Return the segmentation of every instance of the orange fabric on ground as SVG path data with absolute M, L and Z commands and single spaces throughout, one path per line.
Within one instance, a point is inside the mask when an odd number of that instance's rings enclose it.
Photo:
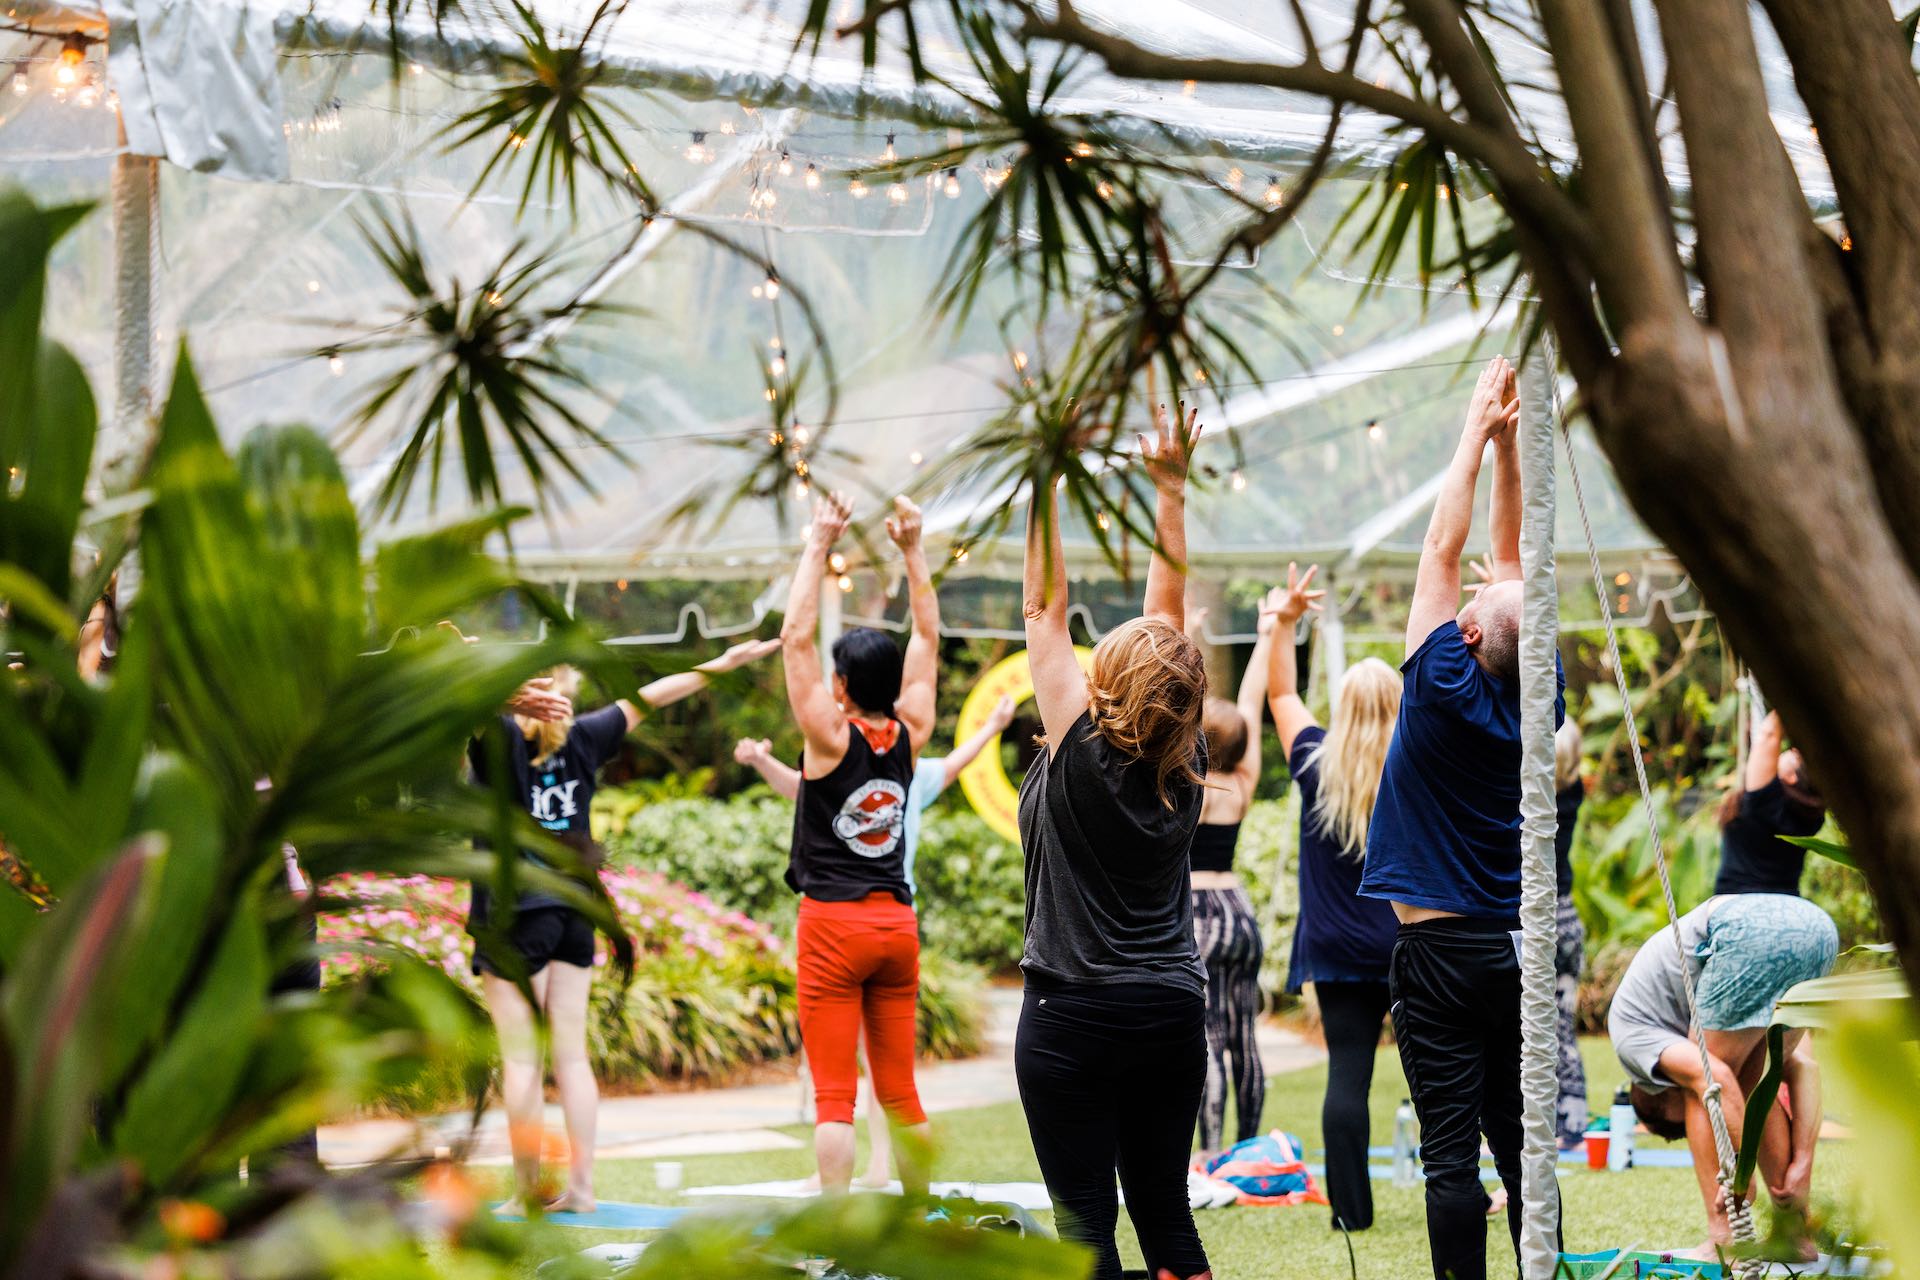
M 925 1119 L 914 1078 L 919 957 L 918 920 L 912 907 L 885 893 L 875 893 L 857 902 L 824 902 L 802 897 L 798 927 L 798 1008 L 801 1033 L 814 1083 L 817 1123 L 853 1123 L 860 1028 L 866 1029 L 869 1070 L 877 1099 L 894 1123 L 921 1124 Z

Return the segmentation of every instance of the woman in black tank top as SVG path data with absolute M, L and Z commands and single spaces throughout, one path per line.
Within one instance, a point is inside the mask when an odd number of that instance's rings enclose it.
M 1269 649 L 1273 641 L 1273 618 L 1261 617 L 1255 647 L 1239 688 L 1237 704 L 1215 696 L 1207 699 L 1202 717 L 1209 764 L 1200 823 L 1194 836 L 1189 858 L 1196 944 L 1207 971 L 1206 1021 L 1207 1073 L 1199 1120 L 1199 1146 L 1209 1155 L 1228 1145 L 1224 1131 L 1228 1092 L 1235 1096 L 1238 1142 L 1260 1134 L 1266 1082 L 1255 1035 L 1262 1002 L 1259 974 L 1264 952 L 1257 916 L 1232 866 L 1239 833 L 1259 779 Z M 1205 611 L 1197 611 L 1188 624 L 1197 641 L 1203 629 Z
M 823 1190 L 847 1191 L 856 1154 L 853 1120 L 860 1032 L 866 1030 L 869 1068 L 877 1100 L 892 1123 L 924 1131 L 925 1117 L 914 1082 L 919 939 L 905 868 L 904 825 L 916 758 L 933 733 L 937 676 L 938 606 L 920 540 L 920 511 L 904 497 L 897 498 L 886 530 L 905 558 L 913 629 L 904 658 L 892 638 L 870 627 L 850 630 L 834 641 L 832 683 L 823 678 L 814 635 L 828 558 L 851 517 L 848 501 L 836 494 L 819 503 L 794 579 L 783 629 L 788 700 L 805 739 L 787 883 L 803 895 L 798 926 L 798 987 L 800 1026 L 816 1097 L 816 1153 Z M 928 1175 L 904 1151 L 895 1156 L 906 1189 L 925 1193 Z

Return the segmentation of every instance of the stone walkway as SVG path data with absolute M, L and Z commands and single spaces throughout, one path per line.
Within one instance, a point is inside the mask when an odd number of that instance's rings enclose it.
M 600 1107 L 597 1148 L 600 1158 L 656 1158 L 794 1148 L 804 1144 L 776 1127 L 806 1123 L 800 1086 L 792 1080 L 768 1084 L 604 1098 Z M 989 1018 L 986 1050 L 975 1059 L 922 1065 L 916 1076 L 923 1104 L 931 1114 L 1017 1101 L 1012 1050 L 1022 994 L 1018 988 L 995 987 L 988 992 Z M 372 1119 L 324 1127 L 320 1134 L 321 1155 L 328 1165 L 356 1165 L 402 1152 L 431 1153 L 455 1147 L 467 1136 L 471 1117 L 463 1113 L 420 1120 Z M 1324 1061 L 1324 1051 L 1289 1031 L 1263 1023 L 1258 1039 L 1269 1076 Z M 470 1160 L 484 1165 L 507 1162 L 505 1119 L 497 1108 L 489 1108 L 470 1149 Z M 563 1128 L 558 1106 L 548 1105 L 547 1128 L 556 1133 Z

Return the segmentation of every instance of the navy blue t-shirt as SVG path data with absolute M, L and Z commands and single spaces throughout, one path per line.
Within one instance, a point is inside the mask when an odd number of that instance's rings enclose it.
M 1573 878 L 1570 855 L 1580 809 L 1586 797 L 1584 781 L 1577 779 L 1556 793 L 1556 807 L 1557 823 L 1555 840 L 1556 860 L 1556 894 L 1563 897 L 1571 893 Z
M 532 746 L 511 715 L 500 717 L 500 731 L 505 738 L 510 787 L 539 825 L 558 836 L 590 837 L 590 803 L 596 787 L 598 770 L 616 753 L 628 730 L 625 711 L 617 703 L 577 717 L 564 743 L 554 754 L 536 766 L 531 759 Z M 475 739 L 468 751 L 476 782 L 488 786 L 492 752 L 483 739 Z M 491 894 L 485 885 L 474 885 L 469 921 L 485 921 Z M 555 897 L 535 890 L 524 890 L 519 897 L 518 910 L 562 905 Z M 523 855 L 536 864 L 546 865 L 529 851 Z
M 1324 728 L 1309 725 L 1296 737 L 1288 760 L 1300 803 L 1299 870 L 1299 911 L 1287 988 L 1297 992 L 1306 982 L 1385 981 L 1398 921 L 1387 902 L 1359 895 L 1364 863 L 1358 851 L 1348 852 L 1324 829 L 1315 811 L 1320 777 L 1317 749 L 1327 736 Z
M 1404 680 L 1401 708 L 1372 818 L 1361 893 L 1413 906 L 1511 922 L 1516 929 L 1520 886 L 1520 713 L 1518 685 L 1488 675 L 1473 658 L 1454 619 L 1437 626 L 1401 668 Z M 1564 719 L 1564 677 L 1556 654 L 1555 728 Z

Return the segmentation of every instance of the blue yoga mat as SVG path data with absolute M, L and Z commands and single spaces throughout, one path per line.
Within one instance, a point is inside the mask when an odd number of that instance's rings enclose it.
M 689 1211 L 681 1208 L 602 1201 L 593 1213 L 578 1213 L 564 1212 L 545 1215 L 545 1221 L 562 1226 L 608 1230 L 653 1230 L 668 1227 Z M 520 1215 L 500 1215 L 504 1221 L 521 1221 Z
M 1690 1168 L 1694 1165 L 1691 1153 L 1686 1147 L 1645 1147 L 1634 1150 L 1633 1158 L 1636 1167 L 1657 1168 Z M 1557 1153 L 1558 1163 L 1585 1166 L 1586 1155 L 1583 1147 Z M 1393 1154 L 1391 1146 L 1375 1146 L 1368 1149 L 1369 1157 L 1391 1159 Z M 1490 1162 L 1490 1157 L 1483 1156 L 1483 1162 Z

